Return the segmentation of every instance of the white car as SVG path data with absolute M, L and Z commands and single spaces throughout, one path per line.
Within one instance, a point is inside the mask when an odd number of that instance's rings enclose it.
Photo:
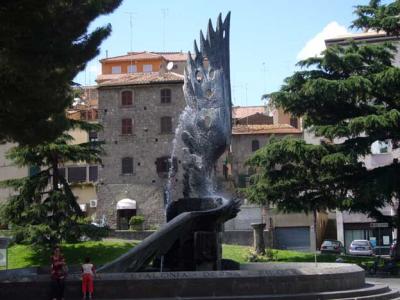
M 370 242 L 367 240 L 353 240 L 350 245 L 349 250 L 349 254 L 354 255 L 359 255 L 370 256 L 374 255 L 374 251 L 372 246 Z

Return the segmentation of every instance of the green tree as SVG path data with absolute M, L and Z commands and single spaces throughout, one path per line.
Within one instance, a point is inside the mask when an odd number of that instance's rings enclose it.
M 30 167 L 34 166 L 38 173 L 19 179 L 13 179 L 2 182 L 3 187 L 15 189 L 15 194 L 9 198 L 2 212 L 4 220 L 12 225 L 19 234 L 21 240 L 40 245 L 53 244 L 63 241 L 76 241 L 82 234 L 82 220 L 83 214 L 67 181 L 61 173 L 59 168 L 61 164 L 69 162 L 76 163 L 82 162 L 91 163 L 99 163 L 102 151 L 101 142 L 90 142 L 78 144 L 73 144 L 73 137 L 66 132 L 53 141 L 33 146 L 18 146 L 11 149 L 7 155 L 16 165 Z M 99 125 L 74 121 L 74 127 L 92 131 L 100 129 Z
M 400 166 L 396 160 L 392 163 L 375 169 L 367 169 L 362 161 L 365 156 L 371 153 L 371 144 L 376 141 L 391 141 L 396 148 L 400 140 L 400 69 L 393 64 L 396 48 L 389 43 L 371 44 L 360 44 L 350 41 L 346 47 L 331 46 L 319 57 L 310 58 L 298 63 L 302 69 L 286 79 L 280 91 L 268 95 L 274 105 L 280 107 L 296 116 L 303 117 L 305 127 L 325 141 L 319 145 L 309 145 L 302 141 L 291 138 L 273 141 L 254 155 L 248 163 L 259 170 L 251 180 L 251 185 L 245 192 L 251 201 L 262 203 L 269 201 L 284 210 L 308 212 L 317 209 L 335 208 L 366 213 L 377 220 L 388 222 L 395 227 L 400 228 L 400 207 L 394 217 L 384 216 L 379 209 L 393 203 L 393 199 L 400 199 Z M 397 35 L 400 31 L 400 23 L 392 19 L 398 20 L 400 1 L 396 1 L 388 5 L 382 5 L 376 0 L 365 6 L 357 6 L 355 12 L 358 17 L 353 24 L 354 28 L 385 29 L 388 35 Z
M 71 103 L 73 99 L 71 84 L 74 77 L 85 68 L 87 62 L 99 54 L 99 44 L 111 33 L 111 25 L 100 27 L 89 33 L 87 29 L 90 23 L 100 15 L 111 13 L 119 6 L 122 0 L 63 0 L 51 1 L 14 0 L 0 2 L 0 141 L 4 140 L 17 142 L 21 144 L 37 144 L 55 139 L 70 126 L 68 120 L 65 116 L 65 110 Z

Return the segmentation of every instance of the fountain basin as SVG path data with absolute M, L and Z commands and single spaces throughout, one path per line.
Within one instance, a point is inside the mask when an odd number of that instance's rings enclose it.
M 273 299 L 288 299 L 303 294 L 307 294 L 307 298 L 292 298 L 296 299 L 328 299 L 316 297 L 320 293 L 332 293 L 364 289 L 368 287 L 365 282 L 364 270 L 354 264 L 320 263 L 317 266 L 313 263 L 252 263 L 241 265 L 241 270 L 233 271 L 209 271 L 133 273 L 101 273 L 95 280 L 95 298 L 100 299 L 186 299 L 212 299 L 216 297 L 223 299 L 255 299 L 261 297 L 274 296 Z M 31 300 L 48 299 L 50 288 L 50 279 L 48 275 L 41 275 L 15 270 L 15 271 L 0 271 L 0 299 L 25 300 L 27 294 Z M 76 274 L 70 274 L 67 280 L 65 297 L 69 299 L 80 299 L 80 276 Z

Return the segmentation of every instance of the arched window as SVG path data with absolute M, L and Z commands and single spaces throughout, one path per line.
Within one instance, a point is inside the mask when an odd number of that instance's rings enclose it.
M 167 104 L 171 103 L 171 89 L 161 89 L 160 96 L 162 105 L 163 104 Z
M 122 174 L 133 174 L 133 158 L 131 157 L 123 157 L 121 161 L 121 168 Z
M 131 135 L 133 131 L 133 120 L 130 118 L 125 118 L 127 119 L 122 119 L 121 129 L 121 133 L 124 135 Z
M 129 106 L 133 104 L 133 95 L 132 91 L 123 91 L 121 94 L 121 102 L 122 106 Z
M 253 152 L 258 150 L 260 147 L 260 145 L 258 140 L 252 140 L 252 145 L 251 143 L 252 150 Z
M 172 133 L 172 118 L 168 116 L 163 116 L 165 117 L 161 117 L 160 122 L 160 132 L 163 134 L 167 134 Z

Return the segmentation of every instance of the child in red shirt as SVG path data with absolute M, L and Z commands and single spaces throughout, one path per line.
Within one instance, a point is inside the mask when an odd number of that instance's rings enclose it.
M 94 265 L 90 262 L 90 258 L 86 257 L 84 262 L 81 267 L 82 271 L 82 287 L 83 299 L 86 299 L 87 290 L 89 293 L 89 299 L 93 299 L 92 298 L 94 287 L 93 282 L 93 278 L 95 275 L 95 269 Z

